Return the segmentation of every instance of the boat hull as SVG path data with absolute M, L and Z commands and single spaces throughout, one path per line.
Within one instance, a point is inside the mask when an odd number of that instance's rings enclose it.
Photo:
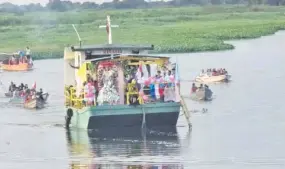
M 143 123 L 144 115 L 145 113 L 145 123 L 148 128 L 160 127 L 164 126 L 165 127 L 176 126 L 180 111 L 180 103 L 174 102 L 170 102 L 168 103 L 163 103 L 147 104 L 135 106 L 123 105 L 118 105 L 114 106 L 108 105 L 96 107 L 92 107 L 86 108 L 82 110 L 77 110 L 70 108 L 67 109 L 67 111 L 72 111 L 72 113 L 67 113 L 67 118 L 70 117 L 70 122 L 72 127 L 90 129 L 96 129 L 124 127 L 141 127 Z M 69 127 L 68 122 L 65 127 Z
M 222 82 L 226 82 L 230 80 L 231 76 L 232 75 L 226 75 L 212 76 L 204 75 L 202 76 L 197 76 L 195 79 L 196 82 L 205 83 L 209 83 Z
M 5 97 L 9 97 L 9 98 L 13 96 L 13 93 L 11 92 L 7 92 L 9 93 L 5 93 Z
M 7 71 L 27 71 L 32 69 L 33 67 L 33 66 L 27 63 L 19 63 L 21 64 L 12 65 L 6 64 L 2 64 L 1 69 Z
M 24 108 L 29 109 L 40 109 L 44 108 L 44 103 L 45 105 L 44 101 L 40 101 L 39 99 L 34 99 L 28 102 L 25 102 L 24 104 Z
M 19 104 L 24 105 L 24 108 L 29 109 L 40 109 L 44 108 L 44 106 L 46 103 L 48 99 L 49 95 L 50 94 L 46 93 L 42 95 L 44 100 L 40 100 L 39 98 L 30 100 L 31 101 L 25 102 L 25 99 L 22 97 L 17 97 L 11 98 L 9 102 L 12 104 L 19 105 Z

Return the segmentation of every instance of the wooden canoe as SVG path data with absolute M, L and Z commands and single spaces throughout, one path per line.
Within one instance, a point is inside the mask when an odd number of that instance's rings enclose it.
M 33 99 L 27 102 L 26 103 L 23 97 L 17 97 L 11 98 L 9 102 L 10 104 L 19 105 L 19 104 L 22 105 L 24 104 L 24 108 L 33 109 L 40 109 L 44 107 L 44 103 L 45 105 L 49 96 L 49 95 L 50 94 L 47 93 L 43 94 L 43 96 L 44 100 L 42 100 L 38 98 Z
M 39 99 L 40 98 L 35 98 L 37 99 L 33 99 L 29 101 L 24 103 L 24 108 L 31 109 L 40 109 L 44 108 L 45 101 L 44 103 L 44 101 Z

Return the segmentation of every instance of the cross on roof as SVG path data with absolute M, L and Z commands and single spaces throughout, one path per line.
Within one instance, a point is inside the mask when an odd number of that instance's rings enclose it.
M 107 15 L 107 20 L 106 25 L 102 25 L 98 27 L 101 28 L 106 28 L 107 33 L 108 37 L 108 44 L 112 44 L 112 36 L 111 27 L 120 27 L 117 25 L 111 25 L 111 22 L 110 17 L 111 16 Z

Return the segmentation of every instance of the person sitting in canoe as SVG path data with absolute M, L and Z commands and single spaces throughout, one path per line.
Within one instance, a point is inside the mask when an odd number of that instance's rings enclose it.
M 194 82 L 192 85 L 192 87 L 191 92 L 194 93 L 196 92 L 198 88 L 197 87 Z
M 14 84 L 15 83 L 11 82 L 9 88 L 9 92 L 13 92 L 14 90 Z
M 43 91 L 41 87 L 40 90 L 40 91 L 35 94 L 38 96 L 39 100 L 40 98 L 43 102 L 44 100 L 43 95 Z
M 32 100 L 32 97 L 30 89 L 27 89 L 25 93 L 25 103 L 30 102 L 28 101 Z
M 9 65 L 15 65 L 16 63 L 16 59 L 14 55 L 12 55 L 12 56 L 9 60 Z
M 205 94 L 208 99 L 210 99 L 211 98 L 213 93 L 207 84 L 206 86 L 205 84 Z
M 199 90 L 203 90 L 204 88 L 203 84 L 200 84 L 199 88 L 197 89 Z
M 13 92 L 13 97 L 12 95 L 13 98 L 18 97 L 20 96 L 20 92 L 19 88 L 15 87 L 15 90 Z

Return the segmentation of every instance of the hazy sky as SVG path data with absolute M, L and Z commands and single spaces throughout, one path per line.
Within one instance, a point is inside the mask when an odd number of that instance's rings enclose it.
M 50 0 L 0 0 L 0 4 L 5 2 L 9 2 L 15 4 L 21 5 L 23 4 L 36 3 L 40 3 L 44 5 Z M 99 3 L 113 1 L 111 0 L 70 0 L 68 1 L 77 2 L 83 2 L 87 1 Z

